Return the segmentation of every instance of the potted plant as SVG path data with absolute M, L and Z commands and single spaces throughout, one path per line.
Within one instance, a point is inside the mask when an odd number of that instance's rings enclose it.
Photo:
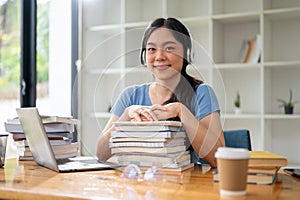
M 241 112 L 241 108 L 240 95 L 238 90 L 236 96 L 234 103 L 235 107 L 235 112 L 236 114 L 240 114 Z
M 299 102 L 300 101 L 295 101 L 291 100 L 293 99 L 293 94 L 292 89 L 289 89 L 289 97 L 288 101 L 286 101 L 282 99 L 277 99 L 280 103 L 279 107 L 284 107 L 285 113 L 286 114 L 293 114 L 294 106 L 295 104 Z

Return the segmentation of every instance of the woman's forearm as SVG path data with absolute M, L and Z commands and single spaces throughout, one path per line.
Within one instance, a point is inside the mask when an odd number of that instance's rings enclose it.
M 223 133 L 218 112 L 215 112 L 210 114 L 199 121 L 195 117 L 190 111 L 187 107 L 180 103 L 176 105 L 178 106 L 177 111 L 178 109 L 178 116 L 183 124 L 187 135 L 194 149 L 200 157 L 201 157 L 213 167 L 217 166 L 216 165 L 216 160 L 214 154 L 218 147 L 225 145 Z

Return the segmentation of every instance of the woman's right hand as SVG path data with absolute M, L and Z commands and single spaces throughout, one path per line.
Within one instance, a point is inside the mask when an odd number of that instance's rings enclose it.
M 150 106 L 144 106 L 136 105 L 132 105 L 127 108 L 128 118 L 129 116 L 130 121 L 134 121 L 138 122 L 143 121 L 156 121 L 158 120 L 154 112 L 152 111 Z

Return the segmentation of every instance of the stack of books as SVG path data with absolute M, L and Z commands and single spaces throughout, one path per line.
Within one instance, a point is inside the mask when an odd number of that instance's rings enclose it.
M 67 158 L 74 157 L 78 155 L 78 146 L 77 142 L 73 142 L 73 135 L 75 128 L 76 120 L 70 117 L 48 116 L 41 116 L 45 129 L 56 158 Z M 24 133 L 22 127 L 18 118 L 8 119 L 4 123 L 5 131 L 11 133 L 13 139 L 17 149 L 17 155 L 19 160 L 33 160 L 32 154 L 30 150 Z
M 182 171 L 194 166 L 191 162 L 190 152 L 185 149 L 187 149 L 186 144 L 187 137 L 181 122 L 173 121 L 138 122 L 120 121 L 114 123 L 116 130 L 111 132 L 110 148 L 113 155 L 114 161 L 121 165 L 126 166 L 130 164 L 135 164 L 141 167 L 150 167 L 154 166 L 167 171 Z
M 248 165 L 248 173 L 247 180 L 248 184 L 265 184 L 269 185 L 275 183 L 277 178 L 278 172 L 281 167 L 287 166 L 288 162 L 286 158 L 280 155 L 266 151 L 249 151 L 250 155 L 250 157 Z M 214 182 L 218 182 L 219 180 L 217 168 L 214 172 L 213 179 Z

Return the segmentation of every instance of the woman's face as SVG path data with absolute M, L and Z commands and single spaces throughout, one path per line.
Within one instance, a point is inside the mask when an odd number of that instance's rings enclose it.
M 180 75 L 183 64 L 184 49 L 182 44 L 178 41 L 175 38 L 169 29 L 162 27 L 155 30 L 150 36 L 146 44 L 146 61 L 148 69 L 152 72 L 156 79 L 167 80 Z

